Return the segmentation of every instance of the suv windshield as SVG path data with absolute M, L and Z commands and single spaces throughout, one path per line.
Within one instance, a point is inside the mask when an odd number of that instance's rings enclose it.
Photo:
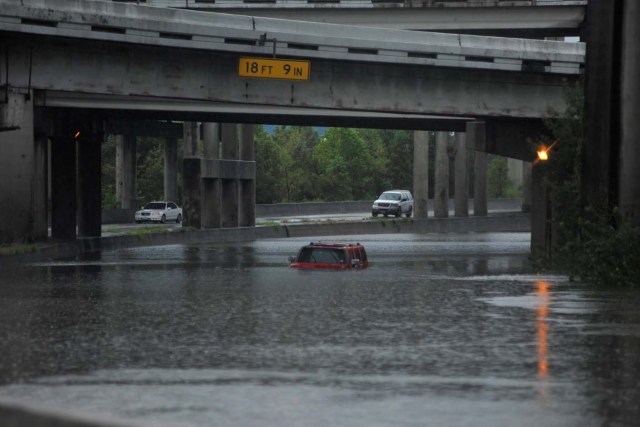
M 346 259 L 344 251 L 339 249 L 319 248 L 308 248 L 303 248 L 299 257 L 299 262 L 314 263 L 337 263 L 341 264 L 346 262 Z
M 401 200 L 401 196 L 400 193 L 383 193 L 380 197 L 379 199 L 382 200 L 393 200 L 397 201 Z
M 161 203 L 153 202 L 146 205 L 145 205 L 144 209 L 157 210 L 164 210 L 165 208 L 165 203 Z

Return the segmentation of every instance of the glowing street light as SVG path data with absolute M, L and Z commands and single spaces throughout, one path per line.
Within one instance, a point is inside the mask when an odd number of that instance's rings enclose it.
M 558 143 L 560 139 L 556 139 L 549 147 L 545 147 L 543 144 L 537 152 L 538 159 L 536 160 L 541 161 L 545 161 L 549 159 L 549 152 L 554 145 L 555 147 L 556 143 Z

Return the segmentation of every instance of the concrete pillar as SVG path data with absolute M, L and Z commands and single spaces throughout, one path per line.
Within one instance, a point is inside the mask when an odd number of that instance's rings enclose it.
M 523 187 L 523 175 L 524 161 L 517 159 L 511 158 L 507 158 L 507 175 L 509 180 L 513 185 L 515 189 Z
M 526 213 L 531 212 L 532 204 L 532 162 L 523 162 L 523 174 L 522 181 L 523 191 L 522 212 Z
M 185 122 L 183 126 L 184 153 L 183 166 L 183 198 L 182 202 L 183 216 L 183 226 L 193 227 L 199 229 L 202 227 L 202 164 L 200 154 L 197 123 L 193 122 Z
M 220 124 L 216 123 L 202 123 L 203 154 L 203 158 L 208 159 L 220 159 L 220 154 L 219 152 L 220 148 Z
M 203 196 L 202 203 L 202 228 L 220 228 L 221 224 L 221 205 L 220 201 L 221 195 L 221 180 L 218 178 L 207 178 L 202 180 L 202 192 Z M 220 139 L 220 125 L 216 123 L 202 123 L 202 133 L 204 158 L 214 160 L 219 159 Z
M 414 208 L 413 214 L 415 219 L 423 219 L 428 217 L 428 163 L 429 145 L 428 132 L 424 131 L 414 131 L 413 156 L 413 186 Z
M 618 203 L 622 213 L 632 226 L 640 226 L 640 146 L 638 142 L 640 138 L 640 93 L 640 29 L 637 24 L 640 19 L 640 3 L 636 0 L 625 0 L 623 10 L 622 59 L 621 82 L 621 137 L 619 166 L 619 188 Z
M 239 226 L 255 226 L 256 208 L 256 179 L 243 179 L 239 181 Z M 244 124 L 240 126 L 240 160 L 248 162 L 255 162 L 255 142 L 254 138 L 255 126 L 251 124 Z
M 184 155 L 184 157 L 196 157 L 200 158 L 201 155 L 199 141 L 199 131 L 197 122 L 184 122 L 183 127 Z
M 194 157 L 185 157 L 183 160 L 183 201 L 182 205 L 183 213 L 183 226 L 188 227 L 193 227 L 199 230 L 202 226 L 202 181 L 201 159 Z
M 69 118 L 62 115 L 54 120 L 53 127 L 53 134 L 51 138 L 51 196 L 52 200 L 51 225 L 52 238 L 70 240 L 75 239 L 77 222 L 76 215 L 77 200 L 76 183 L 76 142 L 74 138 L 75 130 L 70 122 Z
M 532 170 L 532 193 L 531 216 L 531 252 L 533 257 L 549 257 L 551 248 L 551 209 L 544 181 L 546 165 L 543 163 L 537 163 Z
M 48 130 L 40 108 L 34 108 L 32 100 L 27 100 L 22 94 L 20 117 L 14 117 L 13 113 L 5 112 L 15 118 L 0 124 L 13 129 L 0 131 L 0 202 L 5 208 L 0 211 L 0 244 L 5 243 L 29 242 L 47 239 L 47 210 L 46 206 L 47 188 L 47 140 Z M 6 103 L 4 108 L 11 108 Z
M 469 201 L 467 156 L 466 133 L 460 132 L 456 132 L 455 137 L 456 148 L 455 163 L 455 184 L 454 207 L 454 212 L 456 217 L 468 217 L 469 213 Z
M 449 194 L 449 159 L 447 150 L 448 146 L 448 132 L 436 132 L 435 172 L 434 183 L 434 216 L 437 218 L 444 218 L 448 217 L 449 207 L 448 208 Z
M 488 166 L 488 155 L 484 152 L 477 151 L 475 154 L 474 167 L 474 216 L 487 216 L 488 214 Z
M 584 206 L 606 203 L 613 204 L 617 203 L 618 142 L 620 138 L 620 116 L 619 101 L 620 61 L 622 48 L 619 33 L 624 18 L 620 17 L 620 1 L 602 0 L 590 0 L 587 6 L 586 21 L 585 108 L 585 143 L 582 151 L 583 161 L 581 184 L 582 202 Z M 633 0 L 626 3 L 638 3 Z
M 238 179 L 223 179 L 221 185 L 221 226 L 225 228 L 238 227 L 239 223 L 238 212 L 238 207 L 239 203 L 238 196 Z M 224 123 L 221 128 L 222 150 L 222 159 L 227 160 L 238 160 L 238 154 L 237 125 Z
M 78 237 L 101 237 L 101 209 L 102 205 L 101 188 L 101 147 L 103 135 L 102 126 L 98 119 L 85 121 L 80 136 L 76 139 L 78 171 Z
M 174 138 L 166 138 L 164 144 L 164 196 L 165 200 L 176 202 L 178 198 L 177 187 L 177 164 L 178 160 L 177 151 L 177 140 Z

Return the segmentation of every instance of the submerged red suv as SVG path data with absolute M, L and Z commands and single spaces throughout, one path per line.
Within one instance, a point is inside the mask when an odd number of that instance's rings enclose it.
M 290 267 L 297 269 L 362 269 L 368 267 L 368 260 L 364 246 L 358 243 L 353 244 L 349 243 L 336 243 L 313 242 L 302 247 L 297 256 L 293 256 L 289 257 Z

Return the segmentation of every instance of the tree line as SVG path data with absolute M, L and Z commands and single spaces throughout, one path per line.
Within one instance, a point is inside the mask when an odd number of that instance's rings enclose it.
M 413 190 L 413 135 L 412 131 L 371 129 L 329 128 L 324 133 L 313 127 L 278 126 L 269 131 L 259 124 L 255 129 L 256 173 L 256 200 L 258 204 L 316 201 L 372 200 L 383 191 L 394 188 Z M 163 165 L 164 159 L 163 140 L 159 138 L 138 137 L 137 146 L 137 194 L 138 204 L 163 199 Z M 110 136 L 105 140 L 102 151 L 103 207 L 117 207 L 115 173 L 115 138 Z M 490 156 L 489 169 L 489 197 L 517 197 L 520 190 L 514 187 L 507 175 L 506 158 Z M 435 152 L 435 137 L 431 133 L 429 141 L 429 187 L 432 196 Z M 450 193 L 453 197 L 454 184 L 453 163 L 455 151 L 452 133 L 449 144 L 450 172 Z M 470 150 L 468 168 L 470 188 L 473 188 L 473 152 Z M 182 158 L 178 155 L 178 179 L 180 183 Z M 181 202 L 181 189 L 179 188 L 177 203 Z M 182 153 L 180 140 L 177 153 Z

